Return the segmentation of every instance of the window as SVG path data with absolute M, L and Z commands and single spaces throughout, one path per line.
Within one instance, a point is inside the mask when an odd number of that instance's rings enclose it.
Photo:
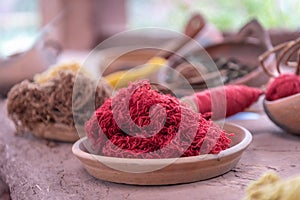
M 233 0 L 229 1 L 223 0 L 149 0 L 145 1 L 135 0 L 128 0 L 128 23 L 130 28 L 135 28 L 147 26 L 165 27 L 180 31 L 185 22 L 192 12 L 198 11 L 202 13 L 208 21 L 215 25 L 222 31 L 237 30 L 255 16 L 265 28 L 284 28 L 295 29 L 300 27 L 299 21 L 300 15 L 300 0 L 294 0 Z
M 29 48 L 32 44 L 37 35 L 39 27 L 40 21 L 38 6 L 38 0 L 25 0 L 27 1 L 19 0 L 2 0 L 0 3 L 0 56 L 6 56 Z

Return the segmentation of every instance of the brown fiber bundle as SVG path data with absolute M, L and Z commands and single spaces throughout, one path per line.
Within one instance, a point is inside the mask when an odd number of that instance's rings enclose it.
M 7 108 L 9 117 L 12 119 L 16 126 L 17 133 L 21 133 L 25 131 L 34 131 L 36 126 L 43 124 L 43 126 L 48 126 L 54 124 L 62 124 L 70 127 L 74 127 L 74 119 L 80 125 L 84 125 L 85 119 L 88 119 L 92 115 L 91 111 L 87 111 L 86 106 L 87 107 L 93 92 L 90 92 L 95 89 L 95 82 L 93 81 L 83 73 L 78 73 L 71 70 L 61 70 L 52 78 L 44 83 L 33 82 L 26 80 L 14 86 L 8 94 Z M 110 96 L 111 90 L 107 84 L 100 82 L 97 87 L 95 94 L 95 106 L 98 107 L 103 104 L 104 100 Z M 72 97 L 75 80 L 79 87 L 80 92 L 75 94 L 73 101 L 73 107 L 74 113 L 72 113 Z

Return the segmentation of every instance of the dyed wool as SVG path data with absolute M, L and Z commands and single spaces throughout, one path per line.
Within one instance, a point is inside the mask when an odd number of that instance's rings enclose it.
M 187 99 L 191 99 L 198 107 L 199 112 L 205 115 L 207 113 L 212 113 L 213 119 L 219 119 L 233 115 L 244 110 L 257 101 L 260 95 L 263 94 L 263 91 L 257 88 L 254 88 L 243 85 L 229 85 L 215 88 L 196 93 L 192 96 L 188 97 L 184 97 Z M 211 99 L 215 99 L 216 105 L 212 105 L 214 101 Z
M 96 153 L 104 156 L 134 158 L 169 158 L 191 156 L 195 156 L 201 154 L 211 153 L 216 154 L 228 148 L 231 141 L 228 134 L 217 125 L 210 121 L 203 118 L 201 114 L 196 113 L 184 106 L 174 97 L 168 95 L 160 94 L 157 90 L 152 90 L 148 81 L 139 81 L 134 83 L 130 84 L 128 88 L 121 89 L 114 98 L 106 100 L 104 104 L 96 111 L 94 115 L 86 124 L 86 128 L 87 136 L 91 142 Z
M 274 80 L 268 87 L 266 93 L 266 100 L 273 101 L 271 100 L 276 100 L 281 98 L 290 96 L 296 94 L 300 92 L 300 78 L 298 75 L 294 74 L 283 74 L 274 79 Z

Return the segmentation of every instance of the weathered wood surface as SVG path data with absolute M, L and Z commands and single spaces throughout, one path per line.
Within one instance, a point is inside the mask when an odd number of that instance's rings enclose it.
M 6 117 L 4 104 L 2 100 L 0 103 L 0 183 L 2 178 L 4 184 L 0 184 L 0 198 L 5 198 L 5 183 L 10 189 L 10 195 L 12 199 L 122 199 L 131 199 L 135 200 L 145 199 L 207 199 L 207 200 L 220 199 L 228 200 L 241 199 L 244 195 L 245 189 L 248 183 L 258 178 L 263 173 L 269 170 L 275 170 L 281 177 L 286 177 L 300 174 L 300 138 L 283 132 L 272 124 L 263 114 L 259 120 L 241 121 L 235 121 L 240 124 L 249 129 L 253 135 L 253 141 L 249 148 L 247 149 L 237 167 L 231 171 L 219 177 L 205 181 L 171 186 L 150 187 L 136 186 L 110 183 L 95 179 L 86 172 L 79 161 L 72 155 L 71 148 L 72 144 L 62 143 L 48 143 L 29 134 L 21 136 L 15 136 L 12 124 Z

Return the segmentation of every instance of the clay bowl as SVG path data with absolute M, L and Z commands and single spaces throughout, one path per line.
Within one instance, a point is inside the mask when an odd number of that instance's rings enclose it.
M 269 77 L 263 70 L 260 66 L 259 62 L 258 57 L 266 51 L 272 48 L 272 47 L 269 35 L 267 33 L 257 20 L 252 20 L 243 27 L 240 30 L 236 35 L 229 36 L 222 42 L 208 46 L 203 50 L 196 50 L 190 54 L 190 58 L 197 58 L 197 55 L 203 55 L 203 51 L 204 51 L 214 60 L 218 59 L 233 60 L 237 61 L 240 64 L 247 66 L 251 70 L 248 74 L 230 81 L 229 84 L 242 84 L 255 87 L 259 87 L 267 83 L 269 79 Z M 274 55 L 270 55 L 266 60 L 265 64 L 268 70 L 273 71 L 273 67 L 275 62 L 275 58 Z
M 208 31 L 208 29 L 215 33 L 216 31 L 207 26 L 205 21 L 201 14 L 195 12 L 187 22 L 184 29 L 183 35 L 177 34 L 167 31 L 163 31 L 159 32 L 159 35 L 164 35 L 168 38 L 163 39 L 159 37 L 154 37 L 146 34 L 138 31 L 136 32 L 131 32 L 132 34 L 136 33 L 138 37 L 132 38 L 134 42 L 133 45 L 130 45 L 133 41 L 130 41 L 130 35 L 120 35 L 118 39 L 128 44 L 126 45 L 119 45 L 119 51 L 115 47 L 115 52 L 109 56 L 109 52 L 103 52 L 105 58 L 101 61 L 100 70 L 104 76 L 117 71 L 123 70 L 127 70 L 137 66 L 145 64 L 148 61 L 155 56 L 159 56 L 167 59 L 175 52 L 176 52 L 188 43 L 190 42 L 190 38 L 195 38 L 199 36 Z M 154 30 L 153 35 L 158 35 Z M 128 51 L 121 51 L 125 49 Z
M 32 131 L 33 135 L 37 136 L 36 137 L 45 139 L 58 141 L 67 142 L 74 142 L 78 140 L 79 138 L 79 136 L 75 127 L 71 127 L 63 124 L 53 124 L 49 125 L 41 124 L 37 124 L 35 127 L 34 131 Z
M 291 96 L 272 101 L 270 101 L 264 100 L 263 105 L 264 105 L 264 109 L 266 113 L 270 119 L 272 121 L 278 126 L 284 130 L 291 133 L 298 135 L 300 135 L 300 94 L 296 94 Z
M 244 151 L 248 146 L 252 140 L 252 136 L 250 132 L 244 128 L 233 124 L 225 124 L 223 128 L 227 131 L 235 134 L 232 138 L 232 142 L 231 147 L 215 155 L 211 154 L 189 157 L 169 159 L 138 159 L 122 158 L 108 157 L 91 154 L 86 150 L 85 145 L 88 141 L 86 137 L 82 138 L 74 144 L 72 149 L 73 153 L 82 163 L 89 174 L 99 179 L 112 182 L 139 185 L 164 185 L 186 183 L 209 179 L 223 174 L 231 170 L 239 161 Z M 154 168 L 158 169 L 150 171 L 148 170 Z
M 159 50 L 155 49 L 147 48 L 149 49 L 139 49 L 125 53 L 121 55 L 116 59 L 112 59 L 119 53 L 119 49 L 117 48 L 112 48 L 101 52 L 103 56 L 103 60 L 102 58 L 101 63 L 100 70 L 102 71 L 102 75 L 105 76 L 114 72 L 122 70 L 127 70 L 131 69 L 136 66 L 139 66 L 144 64 L 159 53 Z M 113 60 L 112 62 L 110 61 Z
M 269 76 L 263 72 L 263 69 L 259 67 L 258 58 L 261 54 L 268 49 L 264 48 L 257 43 L 253 41 L 245 41 L 241 42 L 231 41 L 232 42 L 227 42 L 208 47 L 205 49 L 212 59 L 224 58 L 237 60 L 237 61 L 242 64 L 254 69 L 246 75 L 236 79 L 230 81 L 230 84 L 242 84 L 255 87 L 259 87 L 268 82 Z M 272 60 L 268 59 L 266 62 L 266 65 L 269 69 L 272 65 Z

